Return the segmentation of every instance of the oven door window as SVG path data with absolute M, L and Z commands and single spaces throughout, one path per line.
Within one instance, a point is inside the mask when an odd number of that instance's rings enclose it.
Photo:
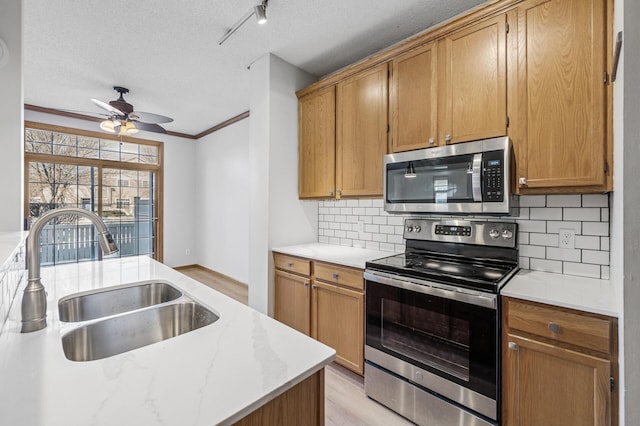
M 473 154 L 449 157 L 387 164 L 386 175 L 386 182 L 387 188 L 386 195 L 388 203 L 457 203 L 461 202 L 468 203 L 474 202 L 472 182 L 473 168 Z
M 497 362 L 497 334 L 498 324 L 495 310 L 367 281 L 366 301 L 366 344 L 418 367 L 432 372 L 489 397 L 495 398 L 496 394 Z

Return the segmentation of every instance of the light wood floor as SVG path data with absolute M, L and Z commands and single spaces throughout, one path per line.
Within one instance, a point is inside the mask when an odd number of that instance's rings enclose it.
M 364 381 L 362 377 L 332 362 L 325 370 L 325 426 L 401 426 L 413 424 L 380 404 L 368 398 L 364 392 Z M 243 303 L 248 304 L 248 290 L 247 285 L 234 280 L 221 274 L 198 265 L 174 268 L 182 273 Z

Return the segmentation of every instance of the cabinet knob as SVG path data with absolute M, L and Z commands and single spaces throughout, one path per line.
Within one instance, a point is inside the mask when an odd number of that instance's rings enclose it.
M 310 286 L 313 288 L 311 289 L 317 289 L 317 286 L 315 285 Z
M 291 263 L 293 262 L 287 262 L 287 267 L 290 268 L 291 268 L 293 264 Z
M 333 273 L 332 276 L 334 280 L 337 280 L 338 278 L 338 273 Z
M 306 282 L 303 283 L 305 287 L 308 287 L 309 286 L 309 282 L 304 281 Z
M 519 350 L 519 347 L 517 343 L 513 342 L 508 342 L 508 347 L 510 350 L 517 351 Z
M 445 135 L 445 142 L 447 143 L 451 142 L 452 138 L 450 134 L 446 134 L 448 135 Z
M 340 195 L 342 194 L 342 190 L 341 189 L 337 189 L 337 194 Z
M 548 324 L 548 328 L 552 333 L 556 334 L 560 333 L 560 327 L 557 323 L 551 322 Z
M 329 195 L 332 196 L 333 196 L 333 190 L 329 190 Z
M 523 177 L 520 177 L 519 180 L 519 184 L 522 185 L 526 185 L 527 183 L 527 178 Z
M 431 145 L 435 144 L 435 138 L 431 137 L 430 137 L 428 143 L 429 141 L 429 145 Z

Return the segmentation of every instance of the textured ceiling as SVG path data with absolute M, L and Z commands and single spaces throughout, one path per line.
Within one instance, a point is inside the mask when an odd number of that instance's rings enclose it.
M 170 131 L 195 134 L 249 109 L 248 65 L 269 52 L 316 76 L 325 75 L 484 2 L 483 0 L 270 0 L 267 9 L 268 23 L 260 27 L 253 17 L 221 46 L 216 42 L 260 0 L 136 0 L 30 0 L 23 2 L 24 24 L 24 103 L 58 109 L 101 112 L 89 99 L 108 101 L 117 97 L 111 86 L 122 85 L 132 90 L 126 98 L 137 110 L 172 116 L 176 121 L 165 126 Z

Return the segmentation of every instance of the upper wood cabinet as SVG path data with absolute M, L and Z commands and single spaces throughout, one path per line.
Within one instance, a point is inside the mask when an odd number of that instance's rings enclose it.
M 299 198 L 322 198 L 333 197 L 335 193 L 335 87 L 331 86 L 299 98 Z
M 390 90 L 390 107 L 392 139 L 392 151 L 397 152 L 429 147 L 437 145 L 437 91 L 438 87 L 436 42 L 432 42 L 401 55 L 392 60 L 392 66 Z
M 507 38 L 506 15 L 501 14 L 445 36 L 438 44 L 439 90 L 439 144 L 454 143 L 507 135 L 507 109 L 506 42 Z
M 338 83 L 336 89 L 336 189 L 338 197 L 358 196 L 381 196 L 383 181 L 383 157 L 387 153 L 388 129 L 388 67 L 385 63 L 364 71 Z
M 572 192 L 606 190 L 605 162 L 607 150 L 606 119 L 607 115 L 606 72 L 607 32 L 611 30 L 607 24 L 607 0 L 528 0 L 517 5 L 518 62 L 517 91 L 518 115 L 516 123 L 518 129 L 514 142 L 518 152 L 519 181 L 523 194 L 528 189 L 542 188 L 546 190 L 574 188 Z

